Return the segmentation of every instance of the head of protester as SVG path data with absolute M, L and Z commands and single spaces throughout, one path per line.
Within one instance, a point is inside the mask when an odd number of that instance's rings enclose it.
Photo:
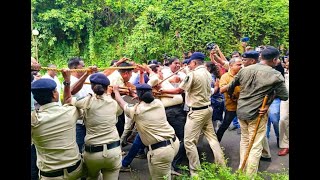
M 68 64 L 68 68 L 71 69 L 83 69 L 85 67 L 84 60 L 79 57 L 73 57 L 69 59 Z M 71 72 L 72 75 L 78 78 L 80 78 L 83 74 L 84 76 L 85 71 L 75 71 Z
M 95 94 L 100 95 L 104 94 L 106 90 L 110 83 L 109 78 L 108 80 L 107 76 L 102 73 L 95 73 L 91 75 L 89 79 L 91 84 L 91 87 L 93 91 Z
M 133 72 L 134 68 L 130 68 L 128 69 L 119 69 L 118 71 L 123 79 L 124 84 L 125 83 L 129 81 L 132 75 L 132 70 Z M 123 67 L 123 68 L 127 67 L 131 67 L 133 65 L 127 62 L 122 62 L 119 66 L 119 67 Z

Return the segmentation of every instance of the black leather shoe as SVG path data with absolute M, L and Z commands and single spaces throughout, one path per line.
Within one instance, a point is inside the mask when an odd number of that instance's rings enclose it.
M 269 158 L 261 157 L 260 160 L 261 161 L 271 162 L 271 158 Z

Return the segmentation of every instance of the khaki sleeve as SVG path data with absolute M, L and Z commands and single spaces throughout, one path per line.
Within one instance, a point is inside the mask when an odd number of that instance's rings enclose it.
M 135 111 L 135 106 L 132 104 L 130 104 L 126 103 L 124 110 L 125 115 L 130 118 L 133 119 Z
M 88 102 L 90 99 L 91 95 L 87 95 L 89 96 L 79 97 L 77 98 L 73 97 L 71 101 L 71 104 L 80 109 L 85 109 L 88 104 Z
M 35 127 L 36 126 L 39 124 L 38 116 L 37 115 L 36 110 L 32 110 L 34 111 L 31 111 L 31 126 Z
M 156 74 L 152 74 L 149 78 L 149 80 L 147 84 L 151 86 L 152 87 L 156 85 L 159 81 L 159 79 L 157 75 Z
M 192 84 L 193 76 L 193 72 L 192 72 L 188 73 L 188 74 L 181 83 L 180 82 L 179 88 L 183 89 L 185 91 L 189 92 L 190 89 Z
M 117 117 L 123 113 L 123 110 L 118 103 L 116 103 L 117 109 L 116 115 Z

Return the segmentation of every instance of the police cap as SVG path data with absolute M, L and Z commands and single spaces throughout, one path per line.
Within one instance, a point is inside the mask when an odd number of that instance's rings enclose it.
M 47 78 L 41 78 L 41 79 L 34 81 L 31 85 L 31 91 L 39 91 L 37 90 L 44 91 L 53 91 L 56 87 L 57 85 L 55 81 L 51 79 Z
M 102 73 L 95 73 L 91 75 L 89 79 L 90 81 L 90 83 L 99 84 L 106 86 L 107 86 L 111 83 L 110 82 L 106 75 Z
M 252 50 L 250 51 L 244 52 L 242 55 L 243 58 L 251 58 L 257 60 L 258 60 L 259 56 L 259 52 Z
M 145 84 L 136 84 L 136 90 L 152 90 L 152 87 L 150 85 L 143 83 Z

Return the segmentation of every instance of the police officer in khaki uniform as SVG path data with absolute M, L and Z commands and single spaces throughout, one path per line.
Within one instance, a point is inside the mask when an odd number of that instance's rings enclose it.
M 197 145 L 199 138 L 201 132 L 203 132 L 208 141 L 211 148 L 214 154 L 215 162 L 224 166 L 226 165 L 223 152 L 217 139 L 217 137 L 213 128 L 212 119 L 212 115 L 213 111 L 210 105 L 211 86 L 210 86 L 212 77 L 203 64 L 205 56 L 202 52 L 194 52 L 191 56 L 188 62 L 188 65 L 191 71 L 187 75 L 183 82 L 176 89 L 164 90 L 160 90 L 164 93 L 170 93 L 175 94 L 180 93 L 184 91 L 186 92 L 186 103 L 190 109 L 189 113 L 188 113 L 184 131 L 185 135 L 184 139 L 184 143 L 188 159 L 189 159 L 190 172 L 192 176 L 197 176 L 196 168 L 200 168 L 200 162 L 198 154 Z
M 183 140 L 184 138 L 184 129 L 186 121 L 186 113 L 183 108 L 184 108 L 184 104 L 182 95 L 180 94 L 174 94 L 172 98 L 166 97 L 160 97 L 160 99 L 164 106 L 168 122 L 174 128 L 175 132 L 175 133 L 181 142 L 180 143 L 179 151 L 178 152 L 174 159 L 172 164 L 173 168 L 173 173 L 175 173 L 181 171 L 178 166 L 181 165 L 182 161 L 187 158 Z M 149 80 L 147 84 L 148 84 L 152 87 L 160 83 L 163 78 L 161 69 L 163 69 L 158 65 L 151 65 L 149 69 L 147 69 L 147 70 L 149 74 Z M 162 89 L 174 89 L 174 87 L 167 79 L 160 84 Z
M 107 92 L 107 88 L 110 83 L 108 78 L 102 73 L 94 73 L 89 78 L 94 95 L 89 94 L 89 95 L 81 99 L 72 98 L 72 104 L 79 108 L 84 110 L 84 122 L 86 127 L 85 146 L 84 152 L 83 154 L 84 160 L 88 169 L 88 176 L 87 180 L 98 179 L 100 172 L 102 173 L 104 180 L 118 180 L 122 157 L 120 145 L 120 138 L 116 128 L 117 116 L 121 114 L 123 111 L 115 100 Z
M 37 165 L 40 171 L 40 179 L 47 180 L 52 179 L 56 180 L 61 179 L 75 180 L 84 176 L 85 176 L 85 173 L 83 164 L 76 141 L 76 122 L 80 115 L 79 111 L 76 107 L 67 105 L 59 106 L 58 102 L 59 94 L 56 88 L 55 80 L 43 78 L 36 81 L 31 84 L 31 90 L 34 96 L 34 98 L 40 105 L 40 109 L 36 111 L 31 111 L 31 130 L 32 140 L 37 150 Z M 63 75 L 65 80 L 64 97 L 66 104 L 71 96 L 70 89 L 70 72 L 67 74 L 64 70 Z
M 115 94 L 115 97 L 120 106 L 124 109 L 125 114 L 131 118 L 136 124 L 136 126 L 142 141 L 149 149 L 147 155 L 148 165 L 150 173 L 152 179 L 162 179 L 165 177 L 170 180 L 171 178 L 171 164 L 173 160 L 179 149 L 179 139 L 175 136 L 175 132 L 168 122 L 166 116 L 164 107 L 161 101 L 153 98 L 151 85 L 143 84 L 136 85 L 137 94 L 140 100 L 141 100 L 138 104 L 134 105 L 126 103 L 120 96 L 118 86 L 114 86 L 113 90 Z

